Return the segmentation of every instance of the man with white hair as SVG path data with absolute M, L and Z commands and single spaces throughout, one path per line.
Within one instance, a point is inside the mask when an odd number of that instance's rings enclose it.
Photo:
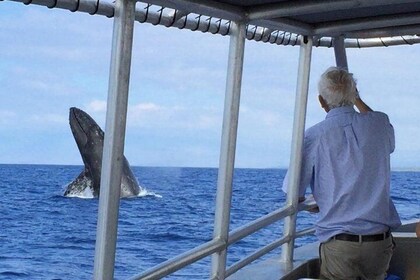
M 305 134 L 299 190 L 300 201 L 304 200 L 306 190 L 309 185 L 319 209 L 319 218 L 316 225 L 316 234 L 320 242 L 321 279 L 355 279 L 384 280 L 393 251 L 393 244 L 390 230 L 401 225 L 400 220 L 390 196 L 390 156 L 395 146 L 394 130 L 386 114 L 379 112 L 375 112 L 360 99 L 353 76 L 345 70 L 333 66 L 324 72 L 318 84 L 319 98 L 322 107 L 327 113 L 326 119 L 306 130 Z M 283 185 L 283 190 L 287 190 L 287 175 Z M 359 112 L 354 109 L 355 104 Z

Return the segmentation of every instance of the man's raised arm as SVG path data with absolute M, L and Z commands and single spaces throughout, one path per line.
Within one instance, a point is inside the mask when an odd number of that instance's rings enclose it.
M 365 103 L 364 102 L 358 95 L 355 102 L 355 105 L 359 111 L 360 113 L 364 113 L 372 111 L 374 111 Z

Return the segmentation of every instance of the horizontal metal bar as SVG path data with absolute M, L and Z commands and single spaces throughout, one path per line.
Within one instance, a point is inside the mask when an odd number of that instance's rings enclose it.
M 282 245 L 290 240 L 290 237 L 286 236 L 271 243 L 263 247 L 252 254 L 237 262 L 228 268 L 226 272 L 226 277 L 230 276 L 231 275 L 252 262 Z
M 408 45 L 416 44 L 420 43 L 420 36 L 399 36 L 401 37 L 383 38 L 362 39 L 349 39 L 345 40 L 345 44 L 346 48 L 361 48 L 391 46 L 396 46 L 405 44 Z
M 356 38 L 360 39 L 377 38 L 382 38 L 386 39 L 394 36 L 397 37 L 401 36 L 401 34 L 413 35 L 420 34 L 420 24 L 413 25 L 403 26 L 393 27 L 395 26 L 390 27 L 371 29 L 367 30 L 363 30 L 352 32 L 346 32 L 346 38 L 349 39 Z
M 160 279 L 184 267 L 225 248 L 226 244 L 220 240 L 212 240 L 191 250 L 177 256 L 156 266 L 145 272 L 138 275 L 132 277 L 131 280 L 138 279 L 146 280 L 147 279 Z
M 291 236 L 284 236 L 284 237 L 273 242 L 256 251 L 252 254 L 241 260 L 237 262 L 228 268 L 226 272 L 226 277 L 231 275 L 252 262 L 291 240 Z M 230 245 L 256 231 L 272 223 L 258 223 L 257 220 L 241 228 L 232 233 L 231 237 L 229 239 L 228 244 Z M 298 207 L 299 211 L 306 210 L 314 207 L 316 204 L 312 197 L 303 203 L 300 203 Z M 311 227 L 306 229 L 296 232 L 295 237 L 296 238 L 309 234 L 315 233 L 315 227 Z M 269 222 L 264 218 L 267 218 L 277 211 L 275 211 L 259 219 L 262 222 Z M 291 210 L 291 207 L 285 208 L 280 209 L 279 212 L 286 213 L 284 210 Z M 260 227 L 246 235 L 247 230 L 252 231 L 257 225 L 257 223 Z M 284 217 L 280 217 L 278 220 Z M 291 213 L 288 213 L 286 216 Z
M 222 249 L 226 244 L 219 240 L 213 240 L 191 250 L 165 262 L 143 273 L 129 279 L 157 279 L 163 277 L 207 256 Z M 228 246 L 229 246 L 259 230 L 283 218 L 292 213 L 292 207 L 283 207 L 245 225 L 231 232 L 228 241 Z M 269 244 L 235 265 L 238 268 L 230 273 L 230 275 L 259 257 L 267 253 L 280 246 L 291 238 L 289 237 L 284 237 Z M 301 209 L 308 207 L 313 207 L 312 202 L 310 201 L 306 204 L 302 204 Z
M 349 38 L 345 39 L 345 48 L 357 48 L 380 47 L 388 46 L 409 45 L 416 44 L 420 43 L 420 36 L 416 35 L 408 35 L 410 36 L 387 37 L 377 38 L 359 39 L 355 39 Z M 333 47 L 333 43 L 331 38 L 324 37 L 314 41 L 314 47 Z
M 233 244 L 242 239 L 271 224 L 272 224 L 289 215 L 292 214 L 293 210 L 289 205 L 289 207 L 285 206 L 264 216 L 249 223 L 232 231 L 229 235 L 228 241 L 228 245 Z
M 282 245 L 286 243 L 291 239 L 289 236 L 286 236 L 273 242 L 256 251 L 252 254 L 242 259 L 231 266 L 226 270 L 226 277 L 227 277 L 233 274 L 239 270 L 244 267 L 268 253 Z M 297 238 L 301 237 L 305 235 L 312 234 L 316 231 L 314 227 L 311 227 L 297 232 L 296 231 L 295 238 Z
M 194 31 L 208 32 L 213 34 L 228 35 L 230 34 L 231 22 L 224 20 L 219 20 L 205 17 L 201 18 L 200 16 L 187 14 L 184 16 L 180 17 L 173 12 L 175 11 L 171 9 L 166 12 L 161 12 L 142 9 L 139 9 L 135 19 L 141 23 L 147 22 L 156 25 L 163 25 L 167 27 L 176 27 L 180 29 L 188 29 Z
M 298 21 L 285 18 L 279 18 L 281 19 L 269 20 L 262 19 L 260 20 L 253 20 L 249 22 L 252 24 L 256 24 L 254 25 L 266 27 L 275 30 L 284 30 L 302 35 L 311 35 L 314 33 L 314 29 L 312 25 Z
M 192 13 L 225 19 L 235 21 L 244 21 L 245 17 L 245 11 L 240 7 L 224 3 L 214 1 L 206 0 L 178 0 L 174 1 L 160 0 L 147 0 L 148 3 L 171 8 L 187 11 L 190 13 Z
M 303 230 L 297 231 L 295 235 L 295 238 L 297 238 L 301 237 L 305 235 L 313 234 L 315 232 L 315 228 L 314 227 L 310 227 L 308 228 L 307 228 Z
M 352 0 L 353 1 L 345 0 L 337 0 L 333 1 L 329 0 L 314 0 L 310 1 L 288 1 L 272 4 L 260 5 L 248 8 L 247 16 L 250 20 L 257 19 L 267 19 L 292 16 L 298 15 L 309 14 L 339 10 L 344 10 L 354 8 L 362 8 L 373 7 L 381 5 L 386 5 L 410 3 L 418 2 L 418 0 L 372 0 L 368 1 Z
M 289 1 L 271 4 L 261 5 L 255 6 L 248 9 L 248 17 L 250 20 L 257 19 L 267 19 L 283 17 L 306 14 L 311 13 L 315 13 L 328 10 L 326 8 L 333 9 L 341 9 L 351 8 L 354 4 L 350 1 L 345 0 L 337 1 L 323 0 L 325 1 Z
M 178 21 L 182 18 L 188 16 L 186 15 L 191 14 L 185 11 L 179 10 L 173 9 L 175 10 L 170 11 L 167 15 L 167 17 L 172 18 L 174 23 Z
M 367 32 L 372 29 L 381 28 L 403 26 L 416 25 L 420 24 L 420 13 L 413 13 L 409 14 L 400 15 L 384 16 L 380 16 L 372 18 L 368 18 L 347 20 L 337 22 L 331 22 L 320 24 L 316 27 L 315 26 L 314 34 L 320 36 L 337 36 L 351 32 L 363 30 Z
M 26 5 L 32 4 L 44 6 L 51 8 L 57 8 L 64 9 L 76 12 L 84 12 L 94 15 L 92 14 L 104 15 L 102 16 L 113 17 L 114 15 L 114 10 L 115 4 L 110 2 L 90 0 L 81 1 L 67 0 L 56 0 L 58 1 L 52 0 L 9 0 L 15 2 L 20 2 Z

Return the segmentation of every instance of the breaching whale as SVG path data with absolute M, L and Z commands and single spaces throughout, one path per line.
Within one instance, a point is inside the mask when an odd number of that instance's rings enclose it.
M 85 112 L 78 108 L 72 107 L 69 114 L 69 121 L 72 133 L 79 149 L 84 165 L 84 169 L 77 178 L 68 185 L 66 190 L 63 196 L 77 196 L 83 194 L 89 187 L 94 197 L 98 197 L 100 193 L 100 187 L 101 171 L 102 157 L 104 137 L 104 133 L 97 123 Z M 120 196 L 123 197 L 137 196 L 141 189 L 132 171 L 126 158 L 124 156 L 122 170 L 121 189 Z

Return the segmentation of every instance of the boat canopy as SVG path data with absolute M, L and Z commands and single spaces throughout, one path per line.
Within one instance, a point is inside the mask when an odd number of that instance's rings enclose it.
M 150 0 L 146 2 L 137 2 L 135 12 L 135 20 L 141 23 L 145 22 L 165 26 L 224 35 L 230 35 L 232 21 L 242 22 L 246 23 L 246 39 L 281 45 L 300 45 L 300 36 L 313 36 L 313 46 L 332 47 L 334 37 L 341 36 L 345 38 L 344 44 L 346 48 L 358 48 L 420 43 L 420 1 L 412 0 L 372 0 L 368 1 L 352 0 L 282 0 L 278 1 L 270 0 L 170 0 Z M 41 5 L 51 8 L 67 9 L 73 12 L 83 12 L 95 15 L 114 16 L 115 1 L 109 0 L 12 0 L 27 5 L 32 4 Z

